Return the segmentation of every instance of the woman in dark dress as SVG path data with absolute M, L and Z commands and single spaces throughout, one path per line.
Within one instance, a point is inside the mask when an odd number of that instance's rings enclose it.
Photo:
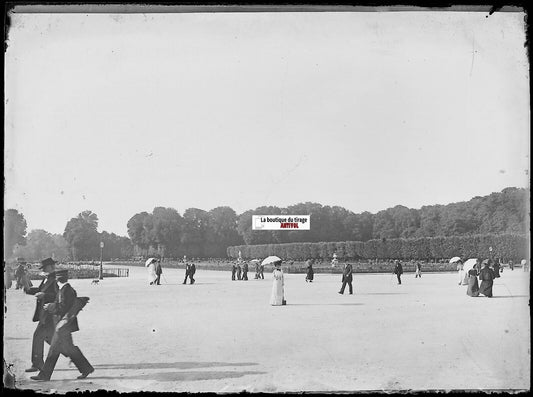
M 482 269 L 479 274 L 479 278 L 481 281 L 479 293 L 484 295 L 488 297 L 492 297 L 492 289 L 494 277 L 494 273 L 492 269 L 490 269 L 488 259 L 483 262 L 484 267 Z
M 495 278 L 499 278 L 500 276 L 500 266 L 499 259 L 496 259 L 493 264 L 494 279 Z
M 467 295 L 472 297 L 476 297 L 479 296 L 479 287 L 477 278 L 479 273 L 478 272 L 477 265 L 476 265 L 471 269 L 469 270 L 467 274 L 468 276 L 468 280 Z

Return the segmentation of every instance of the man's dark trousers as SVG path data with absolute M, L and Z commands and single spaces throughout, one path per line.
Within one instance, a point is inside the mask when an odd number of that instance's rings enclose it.
M 349 293 L 352 294 L 353 294 L 352 280 L 344 276 L 342 286 L 340 292 L 342 294 L 343 294 L 346 286 L 347 284 L 349 288 Z
M 401 284 L 401 274 L 397 274 L 398 284 Z
M 52 339 L 49 352 L 43 367 L 40 373 L 45 379 L 50 379 L 60 354 L 62 354 L 70 358 L 82 374 L 92 372 L 93 368 L 77 346 L 76 347 L 73 343 L 71 332 L 67 330 L 60 330 L 55 332 Z
M 43 368 L 44 364 L 43 358 L 44 352 L 44 344 L 45 340 L 48 344 L 51 344 L 55 329 L 54 323 L 52 318 L 48 318 L 44 323 L 39 322 L 35 330 L 33 335 L 32 346 L 32 367 L 39 368 Z

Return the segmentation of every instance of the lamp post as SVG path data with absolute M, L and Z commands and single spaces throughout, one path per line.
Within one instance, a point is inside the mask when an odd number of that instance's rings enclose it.
M 100 262 L 99 279 L 102 280 L 103 278 L 103 255 L 104 241 L 100 242 L 101 253 L 100 258 Z

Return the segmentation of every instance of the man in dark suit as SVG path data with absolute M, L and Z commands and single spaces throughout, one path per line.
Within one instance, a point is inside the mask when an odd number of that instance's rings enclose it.
M 342 286 L 340 292 L 339 290 L 339 294 L 343 294 L 346 286 L 348 283 L 349 289 L 349 294 L 353 294 L 353 290 L 352 283 L 353 278 L 352 274 L 353 272 L 352 265 L 350 264 L 345 264 L 344 267 L 342 279 Z
M 259 268 L 259 277 L 262 279 L 264 279 L 264 266 L 262 263 Z
M 401 284 L 401 276 L 403 273 L 403 268 L 401 264 L 398 260 L 395 261 L 395 265 L 394 274 L 397 274 L 398 284 Z
M 155 283 L 156 285 L 160 285 L 160 280 L 162 272 L 161 261 L 161 259 L 157 259 L 155 266 L 155 272 L 157 277 L 155 281 Z
M 52 374 L 60 354 L 69 357 L 79 370 L 81 374 L 77 379 L 84 379 L 95 370 L 82 353 L 80 349 L 73 344 L 72 336 L 72 332 L 80 331 L 77 320 L 77 314 L 81 308 L 76 309 L 77 303 L 77 296 L 76 291 L 72 288 L 68 282 L 68 270 L 60 270 L 55 273 L 59 290 L 54 302 L 43 305 L 45 310 L 54 316 L 55 329 L 48 354 L 43 367 L 37 376 L 32 376 L 31 379 L 36 380 L 50 380 Z
M 232 280 L 235 280 L 236 278 L 236 273 L 237 269 L 235 263 L 233 263 L 232 266 Z
M 185 277 L 183 283 L 184 284 L 186 284 L 187 280 L 190 276 L 190 271 L 191 265 L 187 263 L 185 269 Z
M 196 267 L 194 263 L 192 265 L 191 263 L 189 274 L 190 280 L 190 284 L 194 284 L 195 282 L 194 275 L 196 271 Z
M 33 335 L 32 346 L 32 366 L 25 371 L 27 372 L 35 372 L 40 370 L 44 364 L 43 358 L 45 341 L 50 345 L 54 330 L 53 316 L 44 309 L 44 305 L 55 301 L 58 290 L 55 275 L 55 260 L 48 258 L 41 261 L 40 269 L 47 274 L 38 287 L 33 287 L 25 289 L 26 294 L 34 295 L 37 298 L 35 311 L 32 321 L 38 323 Z
M 247 277 L 248 269 L 248 264 L 249 263 L 245 262 L 244 261 L 243 268 L 242 280 L 248 280 L 248 275 Z
M 241 271 L 242 269 L 240 263 L 237 263 L 237 280 L 241 280 Z

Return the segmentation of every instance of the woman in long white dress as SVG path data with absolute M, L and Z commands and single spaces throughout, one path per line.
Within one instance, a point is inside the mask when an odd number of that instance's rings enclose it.
M 157 278 L 155 262 L 156 262 L 154 258 L 150 258 L 145 265 L 147 267 L 148 273 L 148 280 L 150 285 L 154 285 Z
M 457 267 L 459 278 L 459 285 L 463 285 L 464 284 L 465 276 L 464 266 L 462 260 L 459 260 L 455 263 L 457 263 Z
M 281 268 L 281 261 L 279 261 L 274 263 L 273 280 L 272 294 L 271 295 L 270 304 L 274 306 L 285 305 L 284 290 L 284 279 L 283 272 Z

